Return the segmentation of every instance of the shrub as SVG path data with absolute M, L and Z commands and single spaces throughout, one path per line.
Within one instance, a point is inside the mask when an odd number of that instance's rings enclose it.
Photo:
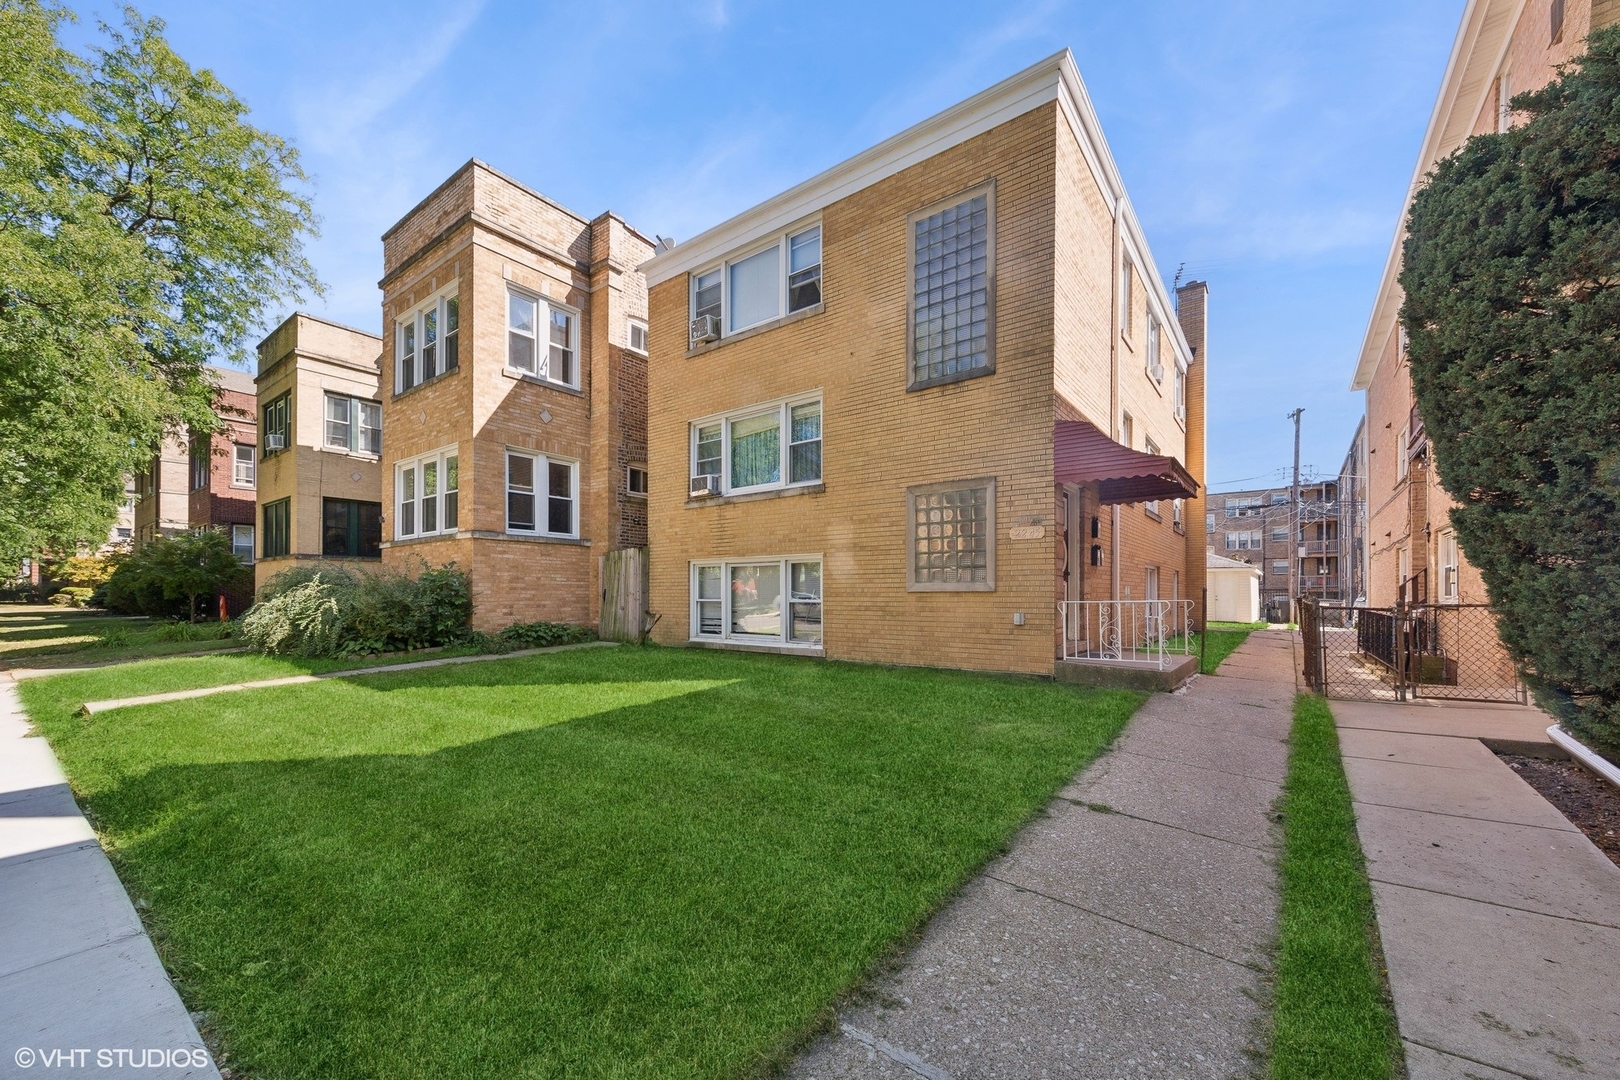
M 1477 136 L 1437 166 L 1411 204 L 1401 280 L 1413 389 L 1433 447 L 1440 480 L 1458 505 L 1449 515 L 1464 553 L 1483 575 L 1504 644 L 1572 730 L 1612 753 L 1620 752 L 1620 464 L 1615 432 L 1620 431 L 1620 295 L 1612 281 L 1620 222 L 1620 126 L 1620 26 L 1593 32 L 1585 52 L 1544 89 L 1512 99 L 1514 110 L 1528 119 L 1505 133 Z
M 130 646 L 133 642 L 133 635 L 127 627 L 112 627 L 101 632 L 97 643 L 97 647 L 108 648 L 120 648 Z
M 120 552 L 105 555 L 76 556 L 49 563 L 45 567 L 46 575 L 52 580 L 69 586 L 82 587 L 88 591 L 107 582 L 127 554 Z
M 199 614 L 206 615 L 207 603 L 199 613 L 198 599 L 207 600 L 242 583 L 252 571 L 233 555 L 230 538 L 220 529 L 201 529 L 168 537 L 156 537 L 120 561 L 106 583 L 106 606 L 113 610 L 165 618 L 183 618 L 195 622 Z
M 472 601 L 467 576 L 452 564 L 434 569 L 424 564 L 415 577 L 393 568 L 358 575 L 341 568 L 293 569 L 276 576 L 261 590 L 259 602 L 241 619 L 241 636 L 249 645 L 264 652 L 310 656 L 347 656 L 375 652 L 408 650 L 452 643 L 467 638 Z
M 59 606 L 85 607 L 94 590 L 88 587 L 68 586 L 59 590 L 51 596 L 48 602 L 52 605 Z
M 501 644 L 516 649 L 538 648 L 587 642 L 597 639 L 596 633 L 588 628 L 571 624 L 544 622 L 534 622 L 509 625 L 493 636 Z

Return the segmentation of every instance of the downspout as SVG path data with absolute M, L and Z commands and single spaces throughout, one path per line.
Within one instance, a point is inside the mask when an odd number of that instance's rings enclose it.
M 1120 273 L 1123 260 L 1121 229 L 1121 209 L 1124 198 L 1116 196 L 1113 207 L 1113 225 L 1112 264 L 1109 269 L 1111 302 L 1110 331 L 1110 431 L 1117 442 L 1121 432 L 1121 416 L 1119 374 L 1119 351 L 1122 328 L 1120 321 L 1121 316 Z M 1118 503 L 1110 506 L 1111 517 L 1110 532 L 1110 600 L 1121 599 L 1121 570 L 1119 557 L 1121 542 L 1121 518 Z

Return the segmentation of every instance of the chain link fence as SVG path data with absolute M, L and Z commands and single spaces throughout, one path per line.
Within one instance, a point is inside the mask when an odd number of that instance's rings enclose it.
M 1397 604 L 1391 608 L 1309 601 L 1300 605 L 1305 675 L 1308 685 L 1327 696 L 1342 699 L 1396 701 L 1439 699 L 1527 703 L 1527 691 L 1498 635 L 1494 613 L 1484 604 Z

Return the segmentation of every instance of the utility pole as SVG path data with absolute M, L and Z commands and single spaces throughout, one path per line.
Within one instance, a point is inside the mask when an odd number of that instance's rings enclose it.
M 1288 414 L 1294 424 L 1293 468 L 1290 505 L 1291 536 L 1290 541 L 1290 621 L 1299 622 L 1299 601 L 1300 597 L 1299 580 L 1301 565 L 1299 554 L 1302 537 L 1301 525 L 1302 521 L 1299 473 L 1300 445 L 1300 425 L 1303 408 L 1297 408 Z

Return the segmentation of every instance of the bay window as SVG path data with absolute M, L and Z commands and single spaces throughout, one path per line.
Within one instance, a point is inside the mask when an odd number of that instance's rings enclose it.
M 523 451 L 509 450 L 507 454 L 507 531 L 566 537 L 577 536 L 577 464 Z
M 721 478 L 721 493 L 726 494 L 765 490 L 819 482 L 822 477 L 822 408 L 820 398 L 799 398 L 753 407 L 692 424 L 691 440 L 692 476 L 714 475 Z
M 770 560 L 719 561 L 693 564 L 691 583 L 691 635 L 692 639 L 789 646 L 816 647 L 822 644 L 822 561 L 815 557 L 790 557 Z
M 448 448 L 401 462 L 396 465 L 396 513 L 394 535 L 396 540 L 456 532 L 459 526 L 459 460 L 456 448 Z
M 453 294 L 438 297 L 399 321 L 396 328 L 396 394 L 459 368 L 459 299 Z
M 815 307 L 822 302 L 822 247 L 821 226 L 817 224 L 778 234 L 763 247 L 690 277 L 690 310 L 693 321 L 709 315 L 718 319 L 725 335 L 741 332 L 793 313 Z
M 577 389 L 578 316 L 570 309 L 544 300 L 532 294 L 511 290 L 508 295 L 507 367 L 514 372 Z

